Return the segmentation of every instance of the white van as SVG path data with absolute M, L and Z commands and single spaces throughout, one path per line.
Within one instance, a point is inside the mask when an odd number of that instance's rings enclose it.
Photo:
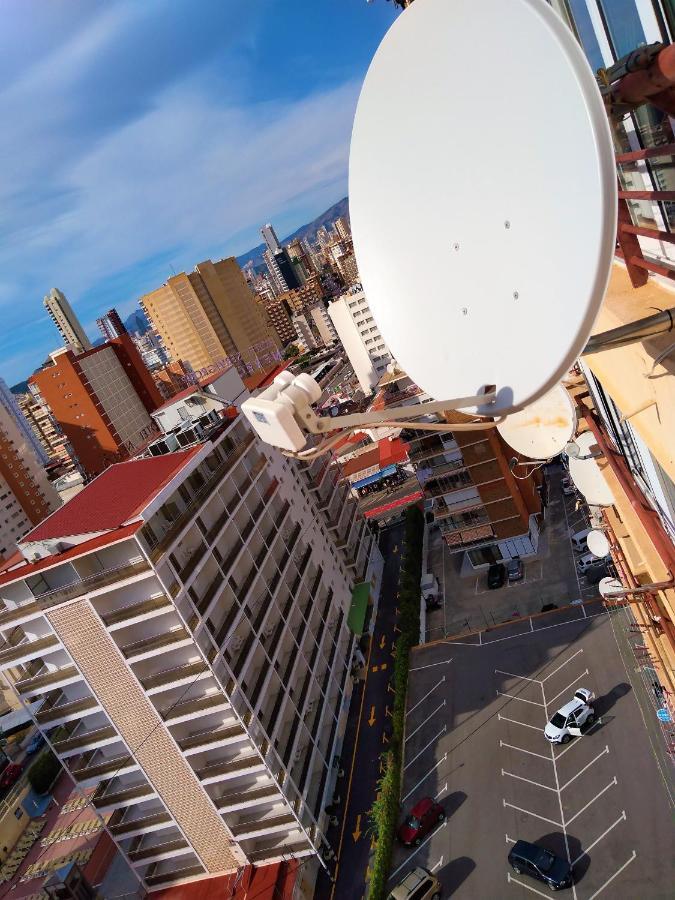
M 577 568 L 580 574 L 584 574 L 588 569 L 609 559 L 609 557 L 600 558 L 589 552 L 581 556 L 577 561 Z
M 572 548 L 577 552 L 583 552 L 587 551 L 587 537 L 592 529 L 587 528 L 573 534 L 571 537 Z

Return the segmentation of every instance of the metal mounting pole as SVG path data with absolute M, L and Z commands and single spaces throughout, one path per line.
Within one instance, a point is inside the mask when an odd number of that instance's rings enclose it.
M 656 314 L 593 336 L 589 340 L 581 355 L 586 355 L 612 349 L 649 338 L 658 335 L 667 333 L 675 329 L 675 307 Z

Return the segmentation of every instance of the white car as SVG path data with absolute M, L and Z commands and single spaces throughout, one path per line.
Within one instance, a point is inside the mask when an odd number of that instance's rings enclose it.
M 546 739 L 552 743 L 564 744 L 569 742 L 573 736 L 581 736 L 583 727 L 590 727 L 596 719 L 591 701 L 593 697 L 592 692 L 584 688 L 580 688 L 574 693 L 574 698 L 557 711 L 546 726 L 544 731 Z
M 601 558 L 590 552 L 589 552 L 581 556 L 577 561 L 577 569 L 580 574 L 584 574 L 590 568 L 603 562 L 607 562 L 612 557 L 606 556 Z

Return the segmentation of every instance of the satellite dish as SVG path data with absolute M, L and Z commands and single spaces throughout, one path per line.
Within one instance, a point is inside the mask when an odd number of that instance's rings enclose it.
M 604 558 L 610 553 L 610 547 L 608 539 L 603 531 L 594 529 L 589 532 L 586 539 L 588 550 L 594 555 L 599 558 Z
M 572 401 L 564 387 L 558 385 L 542 397 L 518 412 L 511 414 L 496 426 L 501 436 L 511 448 L 523 456 L 537 460 L 546 460 L 562 452 L 574 434 L 576 423 L 576 416 Z
M 614 504 L 614 497 L 602 474 L 597 462 L 591 455 L 591 448 L 596 442 L 593 432 L 587 431 L 576 438 L 574 443 L 579 452 L 578 457 L 570 455 L 568 457 L 569 474 L 576 487 L 590 505 L 602 506 L 609 506 Z
M 602 597 L 608 599 L 613 597 L 622 596 L 627 592 L 620 580 L 610 577 L 606 577 L 601 579 L 598 586 Z
M 478 395 L 486 386 L 497 385 L 496 412 L 512 412 L 536 401 L 563 378 L 584 347 L 604 296 L 615 246 L 617 197 L 614 155 L 606 113 L 593 74 L 573 34 L 544 0 L 509 0 L 507 41 L 504 34 L 504 0 L 425 0 L 409 7 L 391 26 L 372 61 L 359 98 L 351 142 L 349 185 L 351 227 L 359 269 L 369 306 L 393 356 L 415 383 L 436 400 Z M 565 187 L 564 172 L 574 172 L 574 195 Z

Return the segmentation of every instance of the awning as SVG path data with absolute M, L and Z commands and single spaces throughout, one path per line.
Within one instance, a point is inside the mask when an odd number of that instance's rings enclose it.
M 382 479 L 390 476 L 396 474 L 397 470 L 397 465 L 391 465 L 367 477 L 352 483 L 352 488 L 359 489 L 370 484 L 372 484 Z
M 367 581 L 356 585 L 352 593 L 350 608 L 347 624 L 349 628 L 355 635 L 359 636 L 363 633 L 366 615 L 370 594 L 370 585 Z

